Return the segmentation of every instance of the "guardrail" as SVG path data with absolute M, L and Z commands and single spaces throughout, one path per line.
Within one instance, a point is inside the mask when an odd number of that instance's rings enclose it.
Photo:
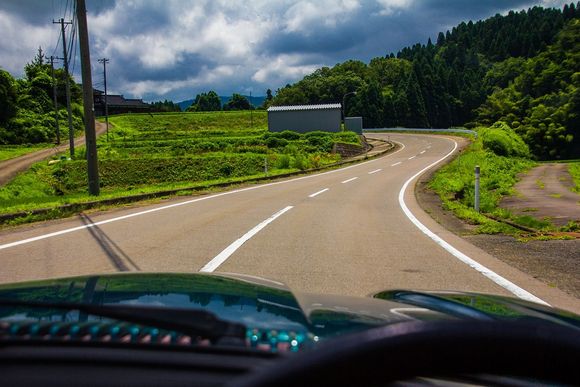
M 363 129 L 363 133 L 366 132 L 383 132 L 387 131 L 402 132 L 408 131 L 409 132 L 450 132 L 472 134 L 477 138 L 477 132 L 473 130 L 465 129 L 454 128 L 444 129 L 420 128 L 371 128 L 367 129 Z

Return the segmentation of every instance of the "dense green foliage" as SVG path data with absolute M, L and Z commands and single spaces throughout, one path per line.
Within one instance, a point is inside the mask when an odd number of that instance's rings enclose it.
M 235 93 L 234 93 L 229 101 L 225 104 L 224 104 L 223 108 L 225 111 L 232 110 L 249 110 L 253 108 L 250 102 L 245 96 Z
M 214 111 L 221 111 L 221 101 L 217 93 L 213 90 L 206 93 L 202 93 L 197 95 L 194 101 L 191 106 L 185 110 L 189 112 L 193 112 Z
M 578 23 L 580 15 L 580 7 L 573 3 L 560 10 L 534 7 L 526 11 L 498 15 L 483 21 L 462 23 L 445 33 L 440 33 L 435 44 L 429 40 L 426 45 L 417 44 L 403 49 L 398 53 L 372 59 L 368 64 L 352 60 L 319 69 L 298 82 L 278 90 L 272 105 L 287 105 L 343 102 L 343 96 L 352 91 L 357 91 L 356 95 L 348 96 L 344 102 L 347 115 L 362 116 L 365 128 L 390 127 L 446 128 L 461 125 L 490 125 L 501 119 L 514 127 L 529 146 L 533 156 L 540 159 L 578 157 L 580 153 L 578 114 L 579 109 L 578 82 L 580 83 L 578 57 L 580 51 Z
M 503 120 L 516 129 L 530 146 L 533 153 L 540 159 L 573 158 L 580 156 L 580 19 L 574 19 L 558 34 L 556 42 L 546 50 L 537 56 L 516 64 L 519 69 L 517 74 L 507 68 L 496 71 L 500 78 L 514 78 L 505 88 L 496 88 L 483 105 L 477 109 L 477 121 L 483 124 L 489 124 L 497 120 Z
M 25 65 L 25 78 L 16 80 L 7 72 L 0 69 L 0 144 L 18 144 L 54 142 L 56 138 L 56 130 L 55 115 L 53 103 L 53 84 L 50 64 L 47 62 L 40 48 L 38 54 L 31 63 Z M 63 69 L 55 69 L 55 79 L 57 90 L 57 100 L 59 108 L 58 116 L 62 139 L 68 130 L 65 87 L 66 75 Z M 73 118 L 73 129 L 82 131 L 82 97 L 80 88 L 70 76 L 71 94 L 71 103 Z
M 160 101 L 151 103 L 151 112 L 181 112 L 181 110 L 180 106 L 172 101 L 165 99 L 164 101 Z
M 504 124 L 497 124 L 492 128 L 478 128 L 478 139 L 470 145 L 469 149 L 436 173 L 430 185 L 440 196 L 445 206 L 453 211 L 460 217 L 484 226 L 480 231 L 487 232 L 491 230 L 490 221 L 473 210 L 474 202 L 474 167 L 479 164 L 481 170 L 480 185 L 480 208 L 482 212 L 498 214 L 498 208 L 499 200 L 504 196 L 513 194 L 513 186 L 517 180 L 517 175 L 533 166 L 534 162 L 526 158 L 516 156 L 527 154 L 527 147 L 514 131 Z M 492 228 L 497 231 L 506 231 L 500 228 Z M 501 212 L 502 217 L 507 215 Z

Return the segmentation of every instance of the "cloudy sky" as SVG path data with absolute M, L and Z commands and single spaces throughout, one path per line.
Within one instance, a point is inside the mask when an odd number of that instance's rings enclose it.
M 102 66 L 97 63 L 98 58 L 106 57 L 110 59 L 107 69 L 108 91 L 151 101 L 165 98 L 177 101 L 193 98 L 197 93 L 213 89 L 221 95 L 230 95 L 234 92 L 264 96 L 266 88 L 274 90 L 296 81 L 322 66 L 332 66 L 349 58 L 367 62 L 374 57 L 386 55 L 418 42 L 425 43 L 430 36 L 435 41 L 437 33 L 451 28 L 462 21 L 483 19 L 512 9 L 521 10 L 536 5 L 560 8 L 571 0 L 286 0 L 87 0 L 94 85 L 102 89 Z M 3 0 L 0 4 L 0 67 L 21 78 L 23 66 L 33 58 L 40 45 L 49 56 L 62 56 L 60 26 L 52 22 L 61 18 L 72 21 L 71 0 Z M 80 82 L 80 65 L 76 49 L 77 57 L 70 66 Z M 67 40 L 73 28 L 68 26 Z

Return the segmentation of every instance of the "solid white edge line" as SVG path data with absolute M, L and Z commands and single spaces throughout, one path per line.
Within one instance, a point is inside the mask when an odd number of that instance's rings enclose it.
M 417 219 L 408 208 L 404 200 L 404 195 L 407 188 L 413 180 L 427 170 L 450 156 L 457 149 L 458 145 L 454 140 L 450 140 L 454 142 L 454 148 L 448 154 L 424 168 L 415 174 L 405 182 L 400 191 L 398 196 L 399 204 L 405 214 L 416 227 L 444 249 L 461 261 L 477 271 L 498 285 L 502 287 L 521 299 L 538 303 L 550 306 L 549 304 L 496 273 L 461 252 L 430 230 Z
M 212 195 L 163 206 L 122 216 L 84 225 L 25 239 L 0 245 L 1 250 L 53 237 L 97 226 L 151 213 L 194 203 L 219 197 L 277 185 L 285 184 L 326 175 L 343 171 L 369 164 L 381 160 L 381 157 L 342 168 L 316 174 L 304 176 L 277 182 L 262 184 L 254 186 L 220 193 Z M 399 142 L 393 141 L 402 146 L 400 149 L 385 156 L 389 157 L 405 149 L 405 145 Z
M 222 264 L 238 249 L 246 242 L 269 224 L 282 215 L 293 208 L 293 206 L 288 206 L 277 212 L 262 222 L 257 225 L 241 237 L 227 247 L 203 267 L 200 270 L 200 272 L 208 272 L 210 273 L 214 271 Z
M 369 175 L 372 174 L 382 171 L 382 169 L 381 168 L 368 172 Z
M 400 161 L 391 165 L 392 167 L 395 166 L 402 164 L 402 162 Z
M 329 190 L 329 188 L 324 188 L 326 189 L 323 189 L 319 191 L 309 195 L 307 195 L 311 198 L 313 198 L 320 194 L 321 194 Z
M 355 177 L 348 179 L 341 182 L 343 184 L 345 184 L 357 179 L 358 179 L 358 177 Z

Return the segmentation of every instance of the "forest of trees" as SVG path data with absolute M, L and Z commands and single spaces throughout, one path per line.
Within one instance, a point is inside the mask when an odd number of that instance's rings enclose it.
M 17 144 L 55 142 L 56 136 L 55 114 L 53 100 L 53 85 L 50 62 L 49 64 L 40 48 L 38 52 L 32 61 L 25 66 L 25 78 L 15 80 L 9 72 L 0 69 L 0 144 Z M 61 139 L 68 137 L 68 123 L 65 92 L 66 76 L 64 70 L 55 68 L 55 76 L 57 92 L 57 100 L 59 108 L 58 115 Z M 70 76 L 71 100 L 71 107 L 73 119 L 73 129 L 82 131 L 83 121 L 82 93 L 80 88 Z
M 510 12 L 504 16 L 498 15 L 483 21 L 462 23 L 445 33 L 439 33 L 437 40 L 404 48 L 398 53 L 372 59 L 368 65 L 359 61 L 350 60 L 332 67 L 323 67 L 296 83 L 278 90 L 271 105 L 286 105 L 342 102 L 344 95 L 352 91 L 358 92 L 346 98 L 346 114 L 352 116 L 363 116 L 365 127 L 397 127 L 444 128 L 459 126 L 489 125 L 497 121 L 506 121 L 524 138 L 537 159 L 580 158 L 580 130 L 578 126 L 580 67 L 580 3 L 572 3 L 561 10 L 536 7 L 520 12 Z
M 211 90 L 206 93 L 197 94 L 191 106 L 185 110 L 189 112 L 214 111 L 219 111 L 223 109 L 224 111 L 233 110 L 250 110 L 255 108 L 246 97 L 240 94 L 234 93 L 230 99 L 222 106 L 220 98 L 216 92 Z
M 181 110 L 180 106 L 172 101 L 166 99 L 163 101 L 154 102 L 150 104 L 151 108 L 151 112 L 181 112 Z

